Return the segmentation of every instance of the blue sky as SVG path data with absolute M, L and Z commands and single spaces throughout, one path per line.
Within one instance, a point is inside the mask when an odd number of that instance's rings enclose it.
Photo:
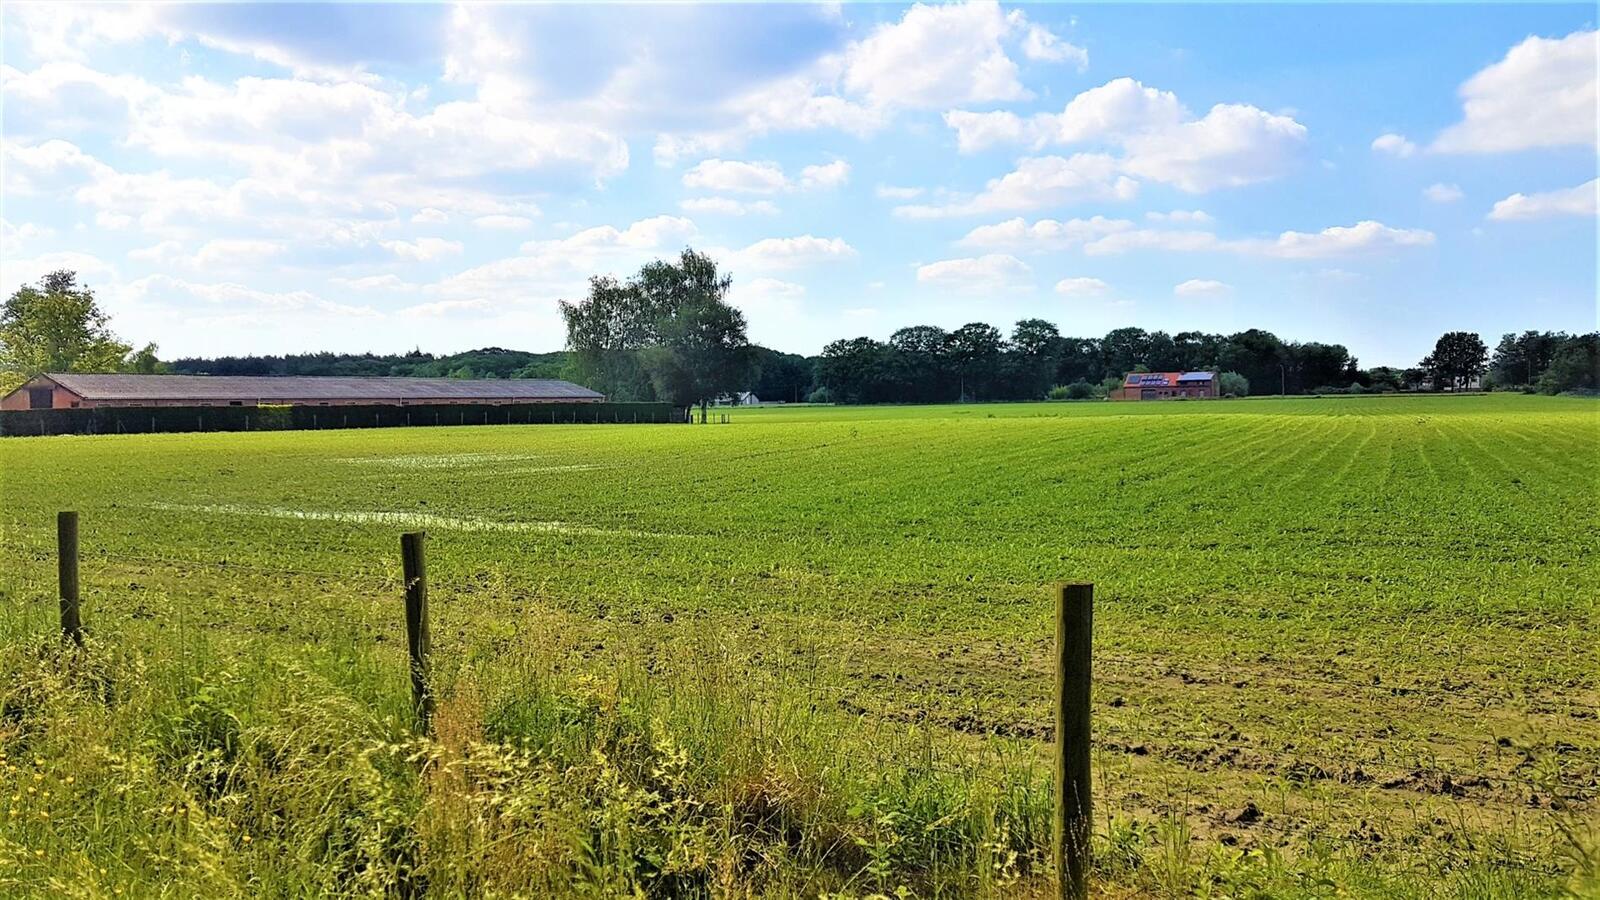
M 1443 332 L 1596 328 L 1596 39 L 1594 6 L 817 5 L 524 6 L 366 5 L 99 6 L 8 3 L 4 9 L 3 279 L 8 290 L 55 267 L 79 269 L 127 340 L 159 342 L 163 355 L 562 346 L 557 299 L 581 297 L 590 274 L 624 274 L 688 245 L 713 253 L 732 274 L 755 341 L 811 354 L 832 338 L 887 334 L 903 325 L 1048 318 L 1068 334 L 1094 336 L 1124 324 L 1164 330 L 1269 328 L 1287 339 L 1342 341 L 1367 364 L 1412 365 Z

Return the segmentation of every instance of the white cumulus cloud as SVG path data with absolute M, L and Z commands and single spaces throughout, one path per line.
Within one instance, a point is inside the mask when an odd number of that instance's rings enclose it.
M 1176 285 L 1173 290 L 1174 295 L 1186 297 L 1193 296 L 1214 296 L 1224 294 L 1231 290 L 1230 286 L 1221 281 L 1206 279 L 1190 279 Z
M 1039 252 L 1060 250 L 1134 227 L 1132 221 L 1095 216 L 1090 218 L 1076 218 L 1064 221 L 1046 218 L 1030 223 L 1020 217 L 972 229 L 958 243 L 965 246 L 988 249 L 1003 249 L 1022 252 Z
M 834 188 L 845 184 L 848 180 L 850 169 L 849 164 L 841 159 L 827 164 L 806 166 L 802 171 L 798 186 L 808 189 L 821 189 Z
M 1372 220 L 1365 220 L 1350 226 L 1334 226 L 1315 233 L 1284 231 L 1275 241 L 1259 250 L 1265 255 L 1299 259 L 1333 257 L 1369 250 L 1432 245 L 1436 240 L 1434 234 L 1426 230 L 1394 228 Z
M 1208 225 L 1213 224 L 1216 219 L 1202 210 L 1173 210 L 1168 212 L 1152 211 L 1146 213 L 1146 218 L 1151 221 L 1156 222 L 1179 224 Z
M 981 292 L 1024 289 L 1030 285 L 1032 269 L 1017 257 L 1007 254 L 988 254 L 983 256 L 942 260 L 920 266 L 916 271 L 917 282 L 966 291 Z
M 1597 213 L 1597 194 L 1600 190 L 1600 178 L 1570 188 L 1531 194 L 1515 193 L 1495 203 L 1489 215 L 1490 219 L 1501 221 L 1524 220 L 1566 216 L 1583 216 L 1594 217 Z
M 952 110 L 944 113 L 943 118 L 947 126 L 956 131 L 958 151 L 962 153 L 977 153 L 994 146 L 1024 143 L 1039 143 L 1030 136 L 1034 133 L 1032 123 L 1009 111 L 974 112 L 963 110 Z
M 788 238 L 769 238 L 757 241 L 734 254 L 734 266 L 741 265 L 763 270 L 795 269 L 823 263 L 839 261 L 856 257 L 857 251 L 841 238 L 822 238 L 807 234 Z
M 1365 220 L 1349 226 L 1334 226 L 1315 232 L 1284 231 L 1274 239 L 1257 238 L 1223 239 L 1211 231 L 1142 229 L 1120 231 L 1087 243 L 1083 251 L 1090 255 L 1108 255 L 1138 250 L 1155 250 L 1171 252 L 1225 252 L 1243 255 L 1290 259 L 1328 258 L 1385 252 L 1393 249 L 1433 245 L 1435 235 L 1427 230 L 1394 228 L 1372 220 Z
M 969 198 L 940 205 L 911 205 L 896 207 L 895 212 L 907 218 L 929 218 L 997 212 L 1018 211 L 1083 202 L 1132 199 L 1137 193 L 1138 185 L 1134 180 L 1119 174 L 1117 161 L 1107 154 L 1085 154 L 1068 157 L 1052 156 L 1025 158 L 1008 174 L 989 181 L 983 191 Z
M 879 26 L 863 40 L 850 46 L 845 53 L 844 86 L 875 104 L 926 108 L 954 103 L 1023 100 L 1032 95 L 1018 80 L 1018 67 L 1008 56 L 1004 44 L 1023 21 L 1017 14 L 1007 15 L 994 0 L 980 0 L 971 3 L 930 6 L 914 4 L 899 22 Z
M 1450 203 L 1461 199 L 1464 195 L 1460 187 L 1452 183 L 1435 183 L 1423 189 L 1422 193 L 1425 198 L 1434 203 Z
M 1250 105 L 1218 104 L 1203 118 L 1164 129 L 1145 132 L 1127 139 L 1123 169 L 1128 173 L 1171 185 L 1190 193 L 1202 193 L 1221 188 L 1238 187 L 1281 177 L 1295 165 L 1306 144 L 1307 129 L 1289 116 L 1271 114 Z
M 1418 148 L 1415 143 L 1401 135 L 1394 133 L 1386 133 L 1373 140 L 1370 147 L 1373 151 L 1390 155 L 1401 158 L 1407 158 L 1416 154 Z
M 432 237 L 423 237 L 412 241 L 396 240 L 382 242 L 381 246 L 400 258 L 417 261 L 430 261 L 448 255 L 456 255 L 462 252 L 463 246 L 462 242 Z
M 713 158 L 704 160 L 684 173 L 681 180 L 685 187 L 712 191 L 763 194 L 773 194 L 786 190 L 790 184 L 781 167 L 775 162 L 748 162 Z
M 681 180 L 683 185 L 690 188 L 718 192 L 769 195 L 792 191 L 835 188 L 847 182 L 850 171 L 849 163 L 842 160 L 803 167 L 798 180 L 791 179 L 778 163 L 767 161 L 748 162 L 713 158 L 704 160 L 684 173 Z
M 1022 42 L 1023 53 L 1030 60 L 1052 62 L 1071 62 L 1080 71 L 1086 70 L 1090 61 L 1087 51 L 1062 39 L 1041 25 L 1030 25 Z
M 1442 131 L 1430 148 L 1444 153 L 1494 153 L 1546 147 L 1597 145 L 1597 60 L 1600 56 L 1600 31 L 1577 31 L 1562 38 L 1530 37 L 1510 49 L 1504 58 L 1473 75 L 1459 90 L 1463 105 L 1463 120 Z
M 1057 282 L 1054 289 L 1059 294 L 1066 297 L 1091 297 L 1105 295 L 1109 290 L 1109 285 L 1101 279 L 1090 277 L 1069 277 Z
M 1202 117 L 1195 117 L 1172 92 L 1157 90 L 1125 76 L 1076 95 L 1059 114 L 1042 113 L 1025 119 L 1009 111 L 975 112 L 954 109 L 945 114 L 945 123 L 956 131 L 959 151 L 969 153 L 1004 144 L 1026 144 L 1036 150 L 1049 145 L 1094 144 L 1123 150 L 1116 162 L 1119 171 L 1195 193 L 1240 186 L 1281 177 L 1300 161 L 1307 143 L 1307 129 L 1290 116 L 1270 113 L 1248 104 L 1218 103 Z

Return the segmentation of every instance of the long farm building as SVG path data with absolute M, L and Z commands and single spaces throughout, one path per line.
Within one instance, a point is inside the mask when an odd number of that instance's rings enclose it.
M 142 375 L 128 374 L 42 374 L 0 398 L 0 409 L 11 410 L 117 407 L 340 406 L 481 405 L 602 403 L 606 398 L 602 394 L 566 381 L 550 379 L 485 380 L 402 377 Z

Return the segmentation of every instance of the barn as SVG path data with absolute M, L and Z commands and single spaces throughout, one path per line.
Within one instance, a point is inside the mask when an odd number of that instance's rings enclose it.
M 1198 371 L 1190 372 L 1128 373 L 1122 386 L 1109 394 L 1112 400 L 1163 400 L 1197 398 L 1213 398 L 1219 396 L 1217 372 Z
M 552 403 L 602 403 L 604 395 L 569 382 L 551 379 L 484 380 L 399 377 L 149 375 L 126 374 L 42 374 L 0 398 L 0 409 L 9 410 L 115 407 L 316 406 L 494 405 Z

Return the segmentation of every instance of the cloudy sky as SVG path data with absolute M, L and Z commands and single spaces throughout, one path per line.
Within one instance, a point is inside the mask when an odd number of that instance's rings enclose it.
M 557 349 L 564 343 L 555 301 L 580 296 L 590 273 L 622 273 L 688 245 L 714 253 L 730 272 L 756 341 L 808 354 L 837 336 L 884 336 L 901 325 L 1049 318 L 1069 334 L 1096 335 L 1116 326 L 1231 331 L 1257 325 L 1289 338 L 1344 341 L 1367 364 L 1414 364 L 1441 331 L 1596 328 L 1596 39 L 1594 5 L 1542 6 L 909 6 L 88 6 L 4 5 L 3 275 L 6 291 L 53 268 L 74 267 L 94 287 L 126 339 L 159 342 L 165 355 L 346 350 Z

